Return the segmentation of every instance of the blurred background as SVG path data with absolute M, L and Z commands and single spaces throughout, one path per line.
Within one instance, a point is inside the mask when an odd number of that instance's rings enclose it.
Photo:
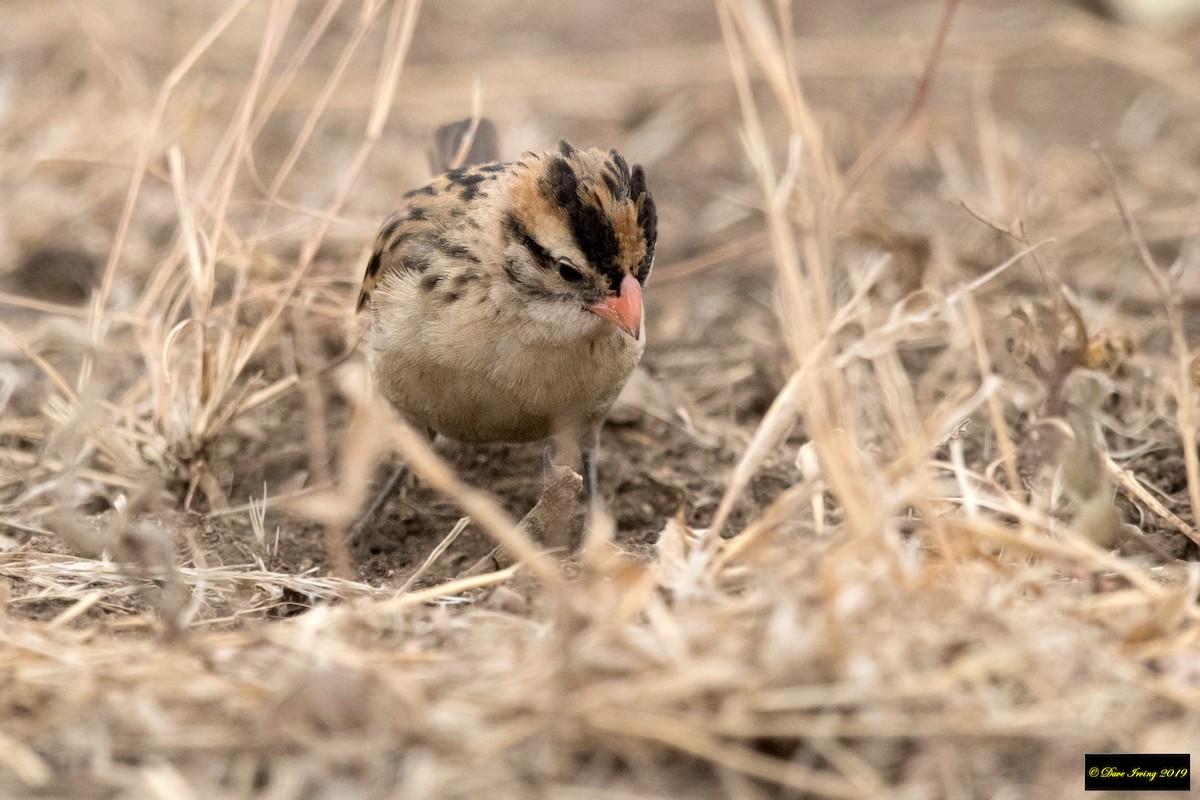
M 617 147 L 648 167 L 663 216 L 660 267 L 729 243 L 751 229 L 758 197 L 739 137 L 740 116 L 715 7 L 702 2 L 572 4 L 452 1 L 423 4 L 385 131 L 330 234 L 330 245 L 360 248 L 405 191 L 428 178 L 426 142 L 438 123 L 470 114 L 476 90 L 484 113 L 498 120 L 506 155 L 547 147 L 563 137 L 586 146 Z M 1189 0 L 1118 0 L 1084 3 L 1000 1 L 962 4 L 925 115 L 892 154 L 901 193 L 917 180 L 943 190 L 949 204 L 971 192 L 995 207 L 999 168 L 1023 171 L 1034 210 L 1055 202 L 1058 181 L 1075 179 L 1063 149 L 1101 144 L 1117 158 L 1149 148 L 1184 146 L 1196 91 L 1162 75 L 1191 58 L 1196 8 Z M 132 168 L 162 83 L 230 4 L 226 2 L 67 4 L 51 15 L 41 4 L 13 0 L 5 8 L 2 127 L 6 157 L 0 255 L 4 276 L 51 244 L 102 262 L 107 255 Z M 166 147 L 179 145 L 193 175 L 204 169 L 236 111 L 262 48 L 264 31 L 285 21 L 276 71 L 305 44 L 305 56 L 252 143 L 233 201 L 263 211 L 230 221 L 240 235 L 270 236 L 280 257 L 304 222 L 294 214 L 325 202 L 359 148 L 386 38 L 386 9 L 368 30 L 359 28 L 372 3 L 295 3 L 251 3 L 181 77 L 166 104 L 153 155 L 161 168 Z M 845 167 L 908 101 L 943 6 L 935 1 L 789 3 L 783 22 L 793 39 L 792 57 L 838 161 Z M 163 180 L 151 180 L 126 244 L 123 277 L 150 265 L 175 223 Z M 872 186 L 861 203 L 867 213 L 886 213 L 895 226 L 931 213 L 956 230 L 971 221 L 924 191 L 920 206 L 885 186 Z M 269 185 L 325 91 L 326 105 L 288 176 L 269 203 L 257 183 Z M 1018 140 L 1009 165 L 979 164 L 980 134 Z M 361 39 L 333 86 L 329 80 L 351 39 Z

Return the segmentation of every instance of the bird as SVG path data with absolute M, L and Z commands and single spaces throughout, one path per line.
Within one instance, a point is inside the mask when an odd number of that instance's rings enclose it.
M 500 161 L 492 122 L 464 120 L 441 127 L 436 138 L 441 163 L 453 167 L 451 153 L 469 157 L 466 163 L 405 194 L 401 207 L 381 224 L 365 272 L 356 308 L 369 315 L 365 349 L 372 382 L 407 421 L 427 433 L 466 443 L 547 441 L 546 470 L 556 463 L 580 464 L 590 502 L 598 499 L 597 455 L 600 429 L 619 392 L 642 357 L 645 346 L 643 291 L 652 269 L 657 237 L 657 211 L 641 165 L 630 166 L 616 150 L 580 149 L 563 140 L 546 152 L 527 152 L 515 161 Z

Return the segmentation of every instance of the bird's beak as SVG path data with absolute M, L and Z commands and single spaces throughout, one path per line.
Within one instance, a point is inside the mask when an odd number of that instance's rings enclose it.
M 642 289 L 637 280 L 631 275 L 626 275 L 620 285 L 618 294 L 606 298 L 600 302 L 587 307 L 588 310 L 611 322 L 635 339 L 639 339 L 642 319 Z

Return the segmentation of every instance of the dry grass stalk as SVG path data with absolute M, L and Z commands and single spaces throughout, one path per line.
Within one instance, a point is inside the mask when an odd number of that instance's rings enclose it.
M 1113 196 L 1127 230 L 1136 247 L 1141 264 L 1156 290 L 1166 313 L 1176 371 L 1174 382 L 1178 420 L 1183 441 L 1183 452 L 1187 473 L 1188 490 L 1193 512 L 1200 507 L 1200 441 L 1196 418 L 1198 401 L 1191 378 L 1190 355 L 1178 292 L 1174 284 L 1185 265 L 1183 261 L 1184 255 L 1168 272 L 1161 269 L 1150 252 L 1136 220 L 1126 204 L 1114 170 L 1103 154 L 1098 152 L 1098 156 L 1108 178 Z
M 951 24 L 960 4 L 960 0 L 946 0 L 942 14 L 925 67 L 906 109 L 888 128 L 877 137 L 848 170 L 837 206 L 840 210 L 854 193 L 863 177 L 894 144 L 897 140 L 914 122 L 924 107 L 937 72 L 942 51 L 949 33 Z

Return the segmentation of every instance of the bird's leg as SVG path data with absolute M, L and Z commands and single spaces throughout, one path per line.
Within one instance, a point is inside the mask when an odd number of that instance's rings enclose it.
M 563 432 L 553 438 L 552 443 L 544 452 L 544 469 L 547 487 L 551 483 L 554 464 L 582 464 L 580 471 L 585 483 L 589 503 L 596 502 L 597 494 L 596 450 L 598 446 L 598 431 L 588 431 L 581 434 L 577 429 Z
M 397 467 L 376 495 L 366 510 L 353 522 L 349 528 L 350 536 L 354 537 L 369 525 L 373 524 L 395 491 L 411 477 L 412 473 L 406 462 Z M 431 431 L 426 431 L 426 441 L 431 444 L 435 442 L 436 435 Z
M 352 535 L 356 535 L 374 522 L 395 490 L 408 476 L 410 472 L 407 464 L 403 464 L 396 468 L 372 501 L 370 505 L 354 522 L 349 529 Z
M 598 486 L 598 472 L 597 468 L 598 448 L 594 446 L 582 449 L 582 464 L 589 505 L 594 505 L 598 500 L 599 495 Z
M 582 436 L 580 445 L 583 476 L 585 483 L 589 508 L 594 508 L 599 501 L 598 472 L 599 429 L 598 426 Z

